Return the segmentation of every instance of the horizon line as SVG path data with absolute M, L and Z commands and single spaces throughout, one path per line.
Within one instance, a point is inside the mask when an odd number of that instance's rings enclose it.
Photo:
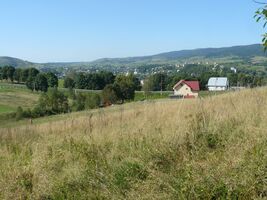
M 112 57 L 103 57 L 91 60 L 85 61 L 56 61 L 38 62 L 32 61 L 25 59 L 17 57 L 9 56 L 0 56 L 0 58 L 6 57 L 9 58 L 18 59 L 24 61 L 24 62 L 28 62 L 36 64 L 45 64 L 62 63 L 89 63 L 94 62 L 99 60 L 108 59 L 120 59 L 135 58 L 146 57 L 155 56 L 167 53 L 183 51 L 190 51 L 208 49 L 215 49 L 226 48 L 239 47 L 246 46 L 259 45 L 263 45 L 260 43 L 256 43 L 252 44 L 244 44 L 228 46 L 216 47 L 203 47 L 187 49 L 183 49 L 170 51 L 167 51 L 159 53 L 145 55 L 139 56 L 141 55 L 136 56 Z

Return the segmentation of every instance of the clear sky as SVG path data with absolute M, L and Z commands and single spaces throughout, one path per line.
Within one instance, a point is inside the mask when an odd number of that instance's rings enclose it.
M 264 31 L 261 25 L 255 22 L 254 13 L 260 5 L 255 4 L 252 0 L 0 0 L 0 55 L 16 57 L 35 62 L 70 61 L 89 61 L 104 57 L 121 57 L 149 55 L 169 51 L 197 48 L 231 46 L 257 43 L 261 43 L 261 36 Z

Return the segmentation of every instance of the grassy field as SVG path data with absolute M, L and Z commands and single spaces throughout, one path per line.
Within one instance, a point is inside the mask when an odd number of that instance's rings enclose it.
M 6 113 L 15 111 L 15 109 L 16 108 L 12 107 L 5 105 L 0 105 L 0 113 Z
M 39 95 L 38 93 L 33 93 L 29 90 L 22 88 L 14 87 L 10 87 L 4 86 L 0 84 L 0 114 L 9 112 L 16 111 L 17 107 L 20 106 L 24 108 L 30 108 L 35 105 L 38 99 Z
M 149 100 L 153 100 L 160 99 L 169 98 L 169 95 L 173 93 L 169 91 L 166 92 L 166 91 L 161 94 L 161 92 L 152 92 L 147 95 L 145 95 L 143 91 L 136 91 L 135 93 L 135 97 L 134 101 L 140 101 Z
M 37 102 L 39 97 L 39 93 L 34 93 L 27 89 L 23 87 L 13 87 L 9 85 L 0 84 L 0 127 L 15 126 L 16 124 L 16 126 L 22 123 L 15 120 L 13 113 L 17 112 L 16 111 L 18 106 L 20 106 L 24 109 L 31 108 L 35 106 Z M 24 124 L 25 122 L 27 120 L 24 120 Z
M 194 100 L 170 100 L 148 101 L 133 103 L 102 109 L 53 117 L 45 122 L 11 128 L 0 128 L 0 199 L 266 199 L 267 191 L 267 88 L 257 89 L 225 94 Z

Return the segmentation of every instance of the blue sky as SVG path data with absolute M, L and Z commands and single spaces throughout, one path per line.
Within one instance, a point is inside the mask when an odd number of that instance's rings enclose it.
M 135 0 L 0 0 L 0 55 L 16 57 L 36 62 L 69 61 L 89 61 L 104 57 L 120 57 L 150 55 L 163 52 L 186 49 L 213 47 L 219 47 L 259 43 L 264 30 L 253 18 L 255 12 L 259 6 L 251 0 Z

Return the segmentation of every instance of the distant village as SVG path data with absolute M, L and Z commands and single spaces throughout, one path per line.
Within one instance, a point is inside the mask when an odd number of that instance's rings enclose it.
M 92 67 L 88 69 L 76 69 L 74 73 L 99 73 L 103 70 L 110 71 L 115 75 L 120 74 L 128 75 L 132 74 L 138 78 L 142 88 L 144 85 L 146 80 L 153 76 L 159 76 L 165 83 L 168 78 L 169 82 L 165 84 L 165 88 L 163 83 L 158 83 L 160 86 L 150 89 L 153 91 L 168 91 L 173 90 L 173 94 L 169 97 L 174 98 L 195 98 L 199 96 L 199 91 L 204 90 L 213 91 L 240 90 L 249 87 L 261 86 L 261 84 L 264 84 L 261 77 L 257 77 L 255 73 L 248 70 L 244 70 L 232 63 L 228 63 L 224 64 L 215 62 L 210 62 L 206 61 L 204 62 L 188 62 L 172 64 L 166 64 L 162 65 L 158 64 L 142 65 L 138 67 L 122 66 L 113 67 L 111 66 Z M 66 67 L 57 74 L 59 78 L 64 78 L 73 70 Z M 158 77 L 153 79 L 159 79 Z
M 59 78 L 63 78 L 70 72 L 74 70 L 78 73 L 92 73 L 102 71 L 109 71 L 115 74 L 120 74 L 122 73 L 127 75 L 131 73 L 139 77 L 144 77 L 148 76 L 152 74 L 163 73 L 170 74 L 179 73 L 185 71 L 186 71 L 186 67 L 191 66 L 205 66 L 211 68 L 209 69 L 215 72 L 218 71 L 224 71 L 225 69 L 229 70 L 234 73 L 237 73 L 237 68 L 231 64 L 228 68 L 223 64 L 219 64 L 216 62 L 183 62 L 185 63 L 171 64 L 144 64 L 136 67 L 130 66 L 114 66 L 110 65 L 104 66 L 106 65 L 100 66 L 94 66 L 83 68 L 85 67 L 81 67 L 77 69 L 76 68 L 66 67 L 57 68 L 57 75 Z M 42 70 L 46 71 L 50 71 L 52 69 L 48 68 L 42 68 Z

